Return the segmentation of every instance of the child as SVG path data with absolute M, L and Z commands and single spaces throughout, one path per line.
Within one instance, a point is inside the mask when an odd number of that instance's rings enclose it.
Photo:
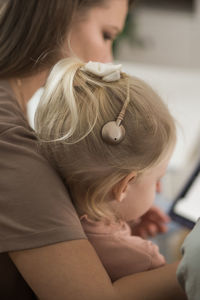
M 35 124 L 43 153 L 55 166 L 67 184 L 80 219 L 88 238 L 96 250 L 112 281 L 127 275 L 159 267 L 165 264 L 165 259 L 159 252 L 158 247 L 151 242 L 133 235 L 134 225 L 151 208 L 155 196 L 157 183 L 164 174 L 173 149 L 175 144 L 176 137 L 174 121 L 167 108 L 156 93 L 144 82 L 121 72 L 121 65 L 104 64 L 92 62 L 85 64 L 75 59 L 64 59 L 55 65 L 48 79 L 39 105 L 36 113 Z

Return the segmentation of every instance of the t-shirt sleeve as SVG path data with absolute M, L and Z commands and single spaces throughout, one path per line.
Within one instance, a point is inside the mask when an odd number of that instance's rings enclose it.
M 28 126 L 24 127 L 22 123 L 17 122 L 16 115 L 12 112 L 7 116 L 8 109 L 4 109 L 1 105 L 0 112 L 0 116 L 4 115 L 6 118 L 0 118 L 0 221 L 0 252 L 14 251 L 39 247 L 59 242 L 86 238 L 78 217 L 69 197 L 66 187 L 57 173 L 41 154 L 39 154 L 37 141 L 34 134 Z

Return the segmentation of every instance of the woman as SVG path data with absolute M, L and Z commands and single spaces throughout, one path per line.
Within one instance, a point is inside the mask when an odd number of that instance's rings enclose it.
M 129 4 L 134 1 L 122 0 L 60 0 L 56 1 L 50 0 L 11 0 L 6 2 L 1 12 L 0 31 L 0 141 L 0 163 L 1 169 L 0 192 L 0 245 L 1 259 L 5 265 L 4 273 L 9 275 L 9 279 L 13 279 L 12 286 L 5 277 L 8 287 L 2 291 L 2 299 L 30 299 L 35 297 L 25 286 L 22 294 L 21 290 L 25 285 L 16 269 L 17 268 L 39 299 L 93 299 L 138 299 L 148 297 L 148 299 L 177 299 L 183 297 L 175 279 L 176 264 L 147 273 L 127 277 L 112 284 L 92 247 L 87 240 L 62 182 L 50 165 L 37 151 L 37 141 L 26 120 L 26 104 L 36 90 L 43 85 L 50 68 L 57 60 L 74 52 L 84 60 L 93 59 L 106 62 L 111 60 L 111 52 L 112 42 L 115 37 L 122 29 Z

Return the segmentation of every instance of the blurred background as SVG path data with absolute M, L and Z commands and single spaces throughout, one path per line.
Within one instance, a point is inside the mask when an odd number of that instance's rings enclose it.
M 123 70 L 130 74 L 141 78 L 150 84 L 160 95 L 169 107 L 177 122 L 177 129 L 178 137 L 177 144 L 166 175 L 163 181 L 163 194 L 157 197 L 156 202 L 161 208 L 167 211 L 176 196 L 184 185 L 200 157 L 200 48 L 200 0 L 137 0 L 136 4 L 128 16 L 124 32 L 119 37 L 114 45 L 114 55 L 115 61 L 123 64 Z M 169 230 L 167 234 L 158 236 L 154 241 L 159 244 L 161 251 L 166 257 L 168 262 L 173 261 L 180 257 L 180 246 L 188 230 L 172 221 L 169 225 Z M 31 124 L 33 124 L 33 112 L 37 104 L 38 94 L 29 103 L 29 115 Z
M 200 50 L 200 41 L 199 37 L 200 31 L 200 0 L 137 0 L 136 4 L 129 16 L 126 29 L 125 29 L 123 43 L 120 41 L 116 50 L 116 58 L 132 62 L 132 61 L 157 65 L 174 66 L 182 68 L 199 68 L 200 66 L 199 54 Z

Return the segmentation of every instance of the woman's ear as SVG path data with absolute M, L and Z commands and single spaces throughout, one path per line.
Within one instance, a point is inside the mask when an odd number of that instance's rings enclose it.
M 129 183 L 132 179 L 136 177 L 136 171 L 135 173 L 134 171 L 130 173 L 120 181 L 116 184 L 113 190 L 114 195 L 115 199 L 119 202 L 122 202 L 126 195 L 126 191 Z

